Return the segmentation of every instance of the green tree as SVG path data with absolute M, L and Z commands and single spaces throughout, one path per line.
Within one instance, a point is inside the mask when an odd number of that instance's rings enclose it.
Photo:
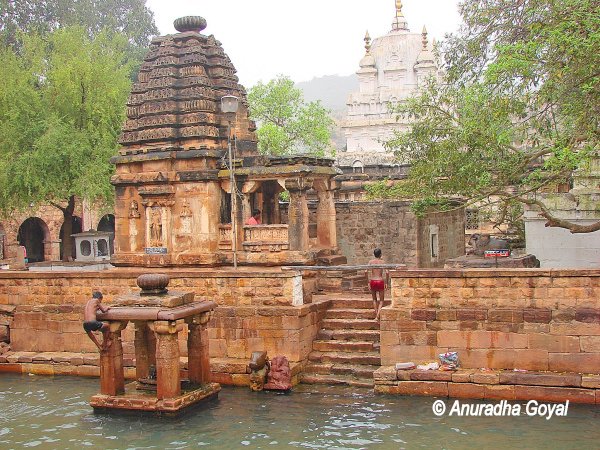
M 0 32 L 8 43 L 14 44 L 18 39 L 19 32 L 43 34 L 51 32 L 59 28 L 69 26 L 81 26 L 93 37 L 103 30 L 108 30 L 126 36 L 130 44 L 136 47 L 143 48 L 147 47 L 151 36 L 159 34 L 154 22 L 152 11 L 145 6 L 146 0 L 0 0 Z
M 569 182 L 575 171 L 584 170 L 599 151 L 600 93 L 600 19 L 597 0 L 522 0 L 511 2 L 500 0 L 465 0 L 459 5 L 464 22 L 458 34 L 449 37 L 441 49 L 446 65 L 446 77 L 441 81 L 430 79 L 417 95 L 397 107 L 397 112 L 412 120 L 412 128 L 387 143 L 400 159 L 412 165 L 407 181 L 391 190 L 380 184 L 371 189 L 374 196 L 399 195 L 414 198 L 416 207 L 450 208 L 449 199 L 459 197 L 472 204 L 493 197 L 500 212 L 514 211 L 515 204 L 526 204 L 538 209 L 549 226 L 566 228 L 575 233 L 590 232 L 600 229 L 600 222 L 585 226 L 556 217 L 541 193 L 550 191 L 553 186 Z
M 84 29 L 75 27 L 57 30 L 45 37 L 27 36 L 19 55 L 7 48 L 0 50 L 0 75 L 3 81 L 0 85 L 0 208 L 5 215 L 33 204 L 49 203 L 61 210 L 64 218 L 64 235 L 70 237 L 73 212 L 76 197 L 100 203 L 113 201 L 112 188 L 109 182 L 113 169 L 108 160 L 117 152 L 117 140 L 125 115 L 125 105 L 131 85 L 130 78 L 131 67 L 126 61 L 126 40 L 103 33 L 91 40 Z M 71 254 L 71 239 L 64 242 L 64 258 Z
M 318 156 L 332 155 L 333 151 L 330 143 L 331 129 L 334 123 L 327 110 L 318 102 L 305 103 L 301 90 L 295 87 L 293 81 L 288 77 L 281 75 L 265 84 L 260 82 L 249 90 L 248 97 L 251 117 L 258 122 L 259 127 L 257 132 L 259 143 L 259 150 L 262 154 L 278 156 L 306 153 Z

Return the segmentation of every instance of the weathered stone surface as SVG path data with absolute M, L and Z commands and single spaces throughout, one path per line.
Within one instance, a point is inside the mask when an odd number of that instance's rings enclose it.
M 391 381 L 396 381 L 396 370 L 394 366 L 382 366 L 373 373 L 374 380 Z
M 409 378 L 414 381 L 451 381 L 452 377 L 452 372 L 448 371 L 430 370 L 429 371 L 423 370 L 413 370 Z
M 484 385 L 484 396 L 483 398 L 487 399 L 500 400 L 504 399 L 509 400 L 515 400 L 516 396 L 515 391 L 515 386 L 509 385 Z
M 391 386 L 387 387 L 386 392 L 392 394 L 409 395 L 448 397 L 448 382 L 428 381 L 401 381 L 395 386 Z
M 499 373 L 495 372 L 474 372 L 471 377 L 472 382 L 478 384 L 499 384 Z
M 581 377 L 581 387 L 586 388 L 600 389 L 600 375 L 585 375 Z
M 556 402 L 564 402 L 566 399 L 573 403 L 595 403 L 596 401 L 595 391 L 590 389 L 566 388 L 547 387 L 535 386 L 527 386 L 515 385 L 515 400 L 530 400 L 534 399 L 539 401 Z
M 564 387 L 582 387 L 582 375 L 569 373 L 562 374 L 529 372 L 525 373 L 519 372 L 511 372 L 505 371 L 500 373 L 500 384 L 549 386 Z
M 484 398 L 485 389 L 483 385 L 479 385 L 470 383 L 458 383 L 452 382 L 448 384 L 448 396 L 452 398 L 465 398 L 480 399 Z

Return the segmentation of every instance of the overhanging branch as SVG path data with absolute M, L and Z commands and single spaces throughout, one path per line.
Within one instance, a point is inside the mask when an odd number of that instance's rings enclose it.
M 521 197 L 518 197 L 517 200 L 525 204 L 539 208 L 539 214 L 547 220 L 545 227 L 554 227 L 567 229 L 572 233 L 589 233 L 600 230 L 600 220 L 588 225 L 583 225 L 572 222 L 568 220 L 555 217 L 547 207 L 540 200 Z

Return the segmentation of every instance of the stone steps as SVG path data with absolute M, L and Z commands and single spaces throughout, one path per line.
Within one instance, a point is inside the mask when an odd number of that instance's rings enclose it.
M 380 352 L 358 352 L 354 353 L 342 352 L 322 352 L 313 350 L 309 355 L 309 361 L 316 362 L 325 363 L 329 362 L 334 363 L 372 365 L 380 365 L 381 361 Z
M 375 312 L 373 308 L 368 309 L 331 309 L 326 312 L 325 319 L 364 319 L 375 320 Z
M 350 375 L 360 379 L 373 379 L 375 371 L 379 369 L 380 365 L 362 365 L 338 363 L 334 364 L 329 362 L 327 363 L 309 362 L 304 368 L 303 373 L 314 374 Z
M 379 322 L 373 319 L 324 319 L 322 323 L 323 328 L 334 330 L 379 330 Z
M 375 349 L 375 342 L 371 341 L 362 341 L 324 340 L 317 340 L 313 342 L 313 350 L 323 352 L 373 352 Z
M 349 330 L 345 329 L 335 330 L 331 330 L 321 329 L 317 335 L 317 340 L 325 340 L 348 341 L 370 341 L 378 344 L 380 338 L 380 334 L 379 330 Z
M 368 309 L 373 310 L 373 302 L 370 294 L 361 296 L 363 298 L 338 298 L 332 299 L 332 309 Z M 383 306 L 389 306 L 391 302 L 385 301 Z
M 370 388 L 374 387 L 373 374 L 380 366 L 381 362 L 379 347 L 380 334 L 379 322 L 374 319 L 375 315 L 371 298 L 369 294 L 363 294 L 359 296 L 355 293 L 347 294 L 351 289 L 345 289 L 343 294 L 331 294 L 323 298 L 330 301 L 330 307 L 326 312 L 319 331 L 313 344 L 313 351 L 309 354 L 308 361 L 300 377 L 302 383 L 338 384 Z M 351 275 L 349 282 L 354 285 L 354 289 L 366 289 L 366 280 L 363 276 Z M 365 283 L 361 288 L 360 283 Z

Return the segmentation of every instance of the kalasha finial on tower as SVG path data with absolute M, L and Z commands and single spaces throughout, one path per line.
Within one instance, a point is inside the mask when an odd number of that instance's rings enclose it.
M 428 46 L 428 35 L 425 24 L 422 31 L 422 38 L 423 50 L 426 50 Z
M 401 0 L 395 0 L 396 10 L 396 17 L 398 18 L 405 17 L 403 16 L 402 7 L 403 7 L 402 2 Z
M 371 43 L 371 39 L 367 29 L 364 39 L 365 43 L 365 45 L 366 53 L 370 53 Z
M 403 5 L 401 0 L 395 0 L 395 4 L 396 12 L 394 19 L 392 23 L 392 31 L 409 31 L 406 19 L 404 16 L 402 9 Z

